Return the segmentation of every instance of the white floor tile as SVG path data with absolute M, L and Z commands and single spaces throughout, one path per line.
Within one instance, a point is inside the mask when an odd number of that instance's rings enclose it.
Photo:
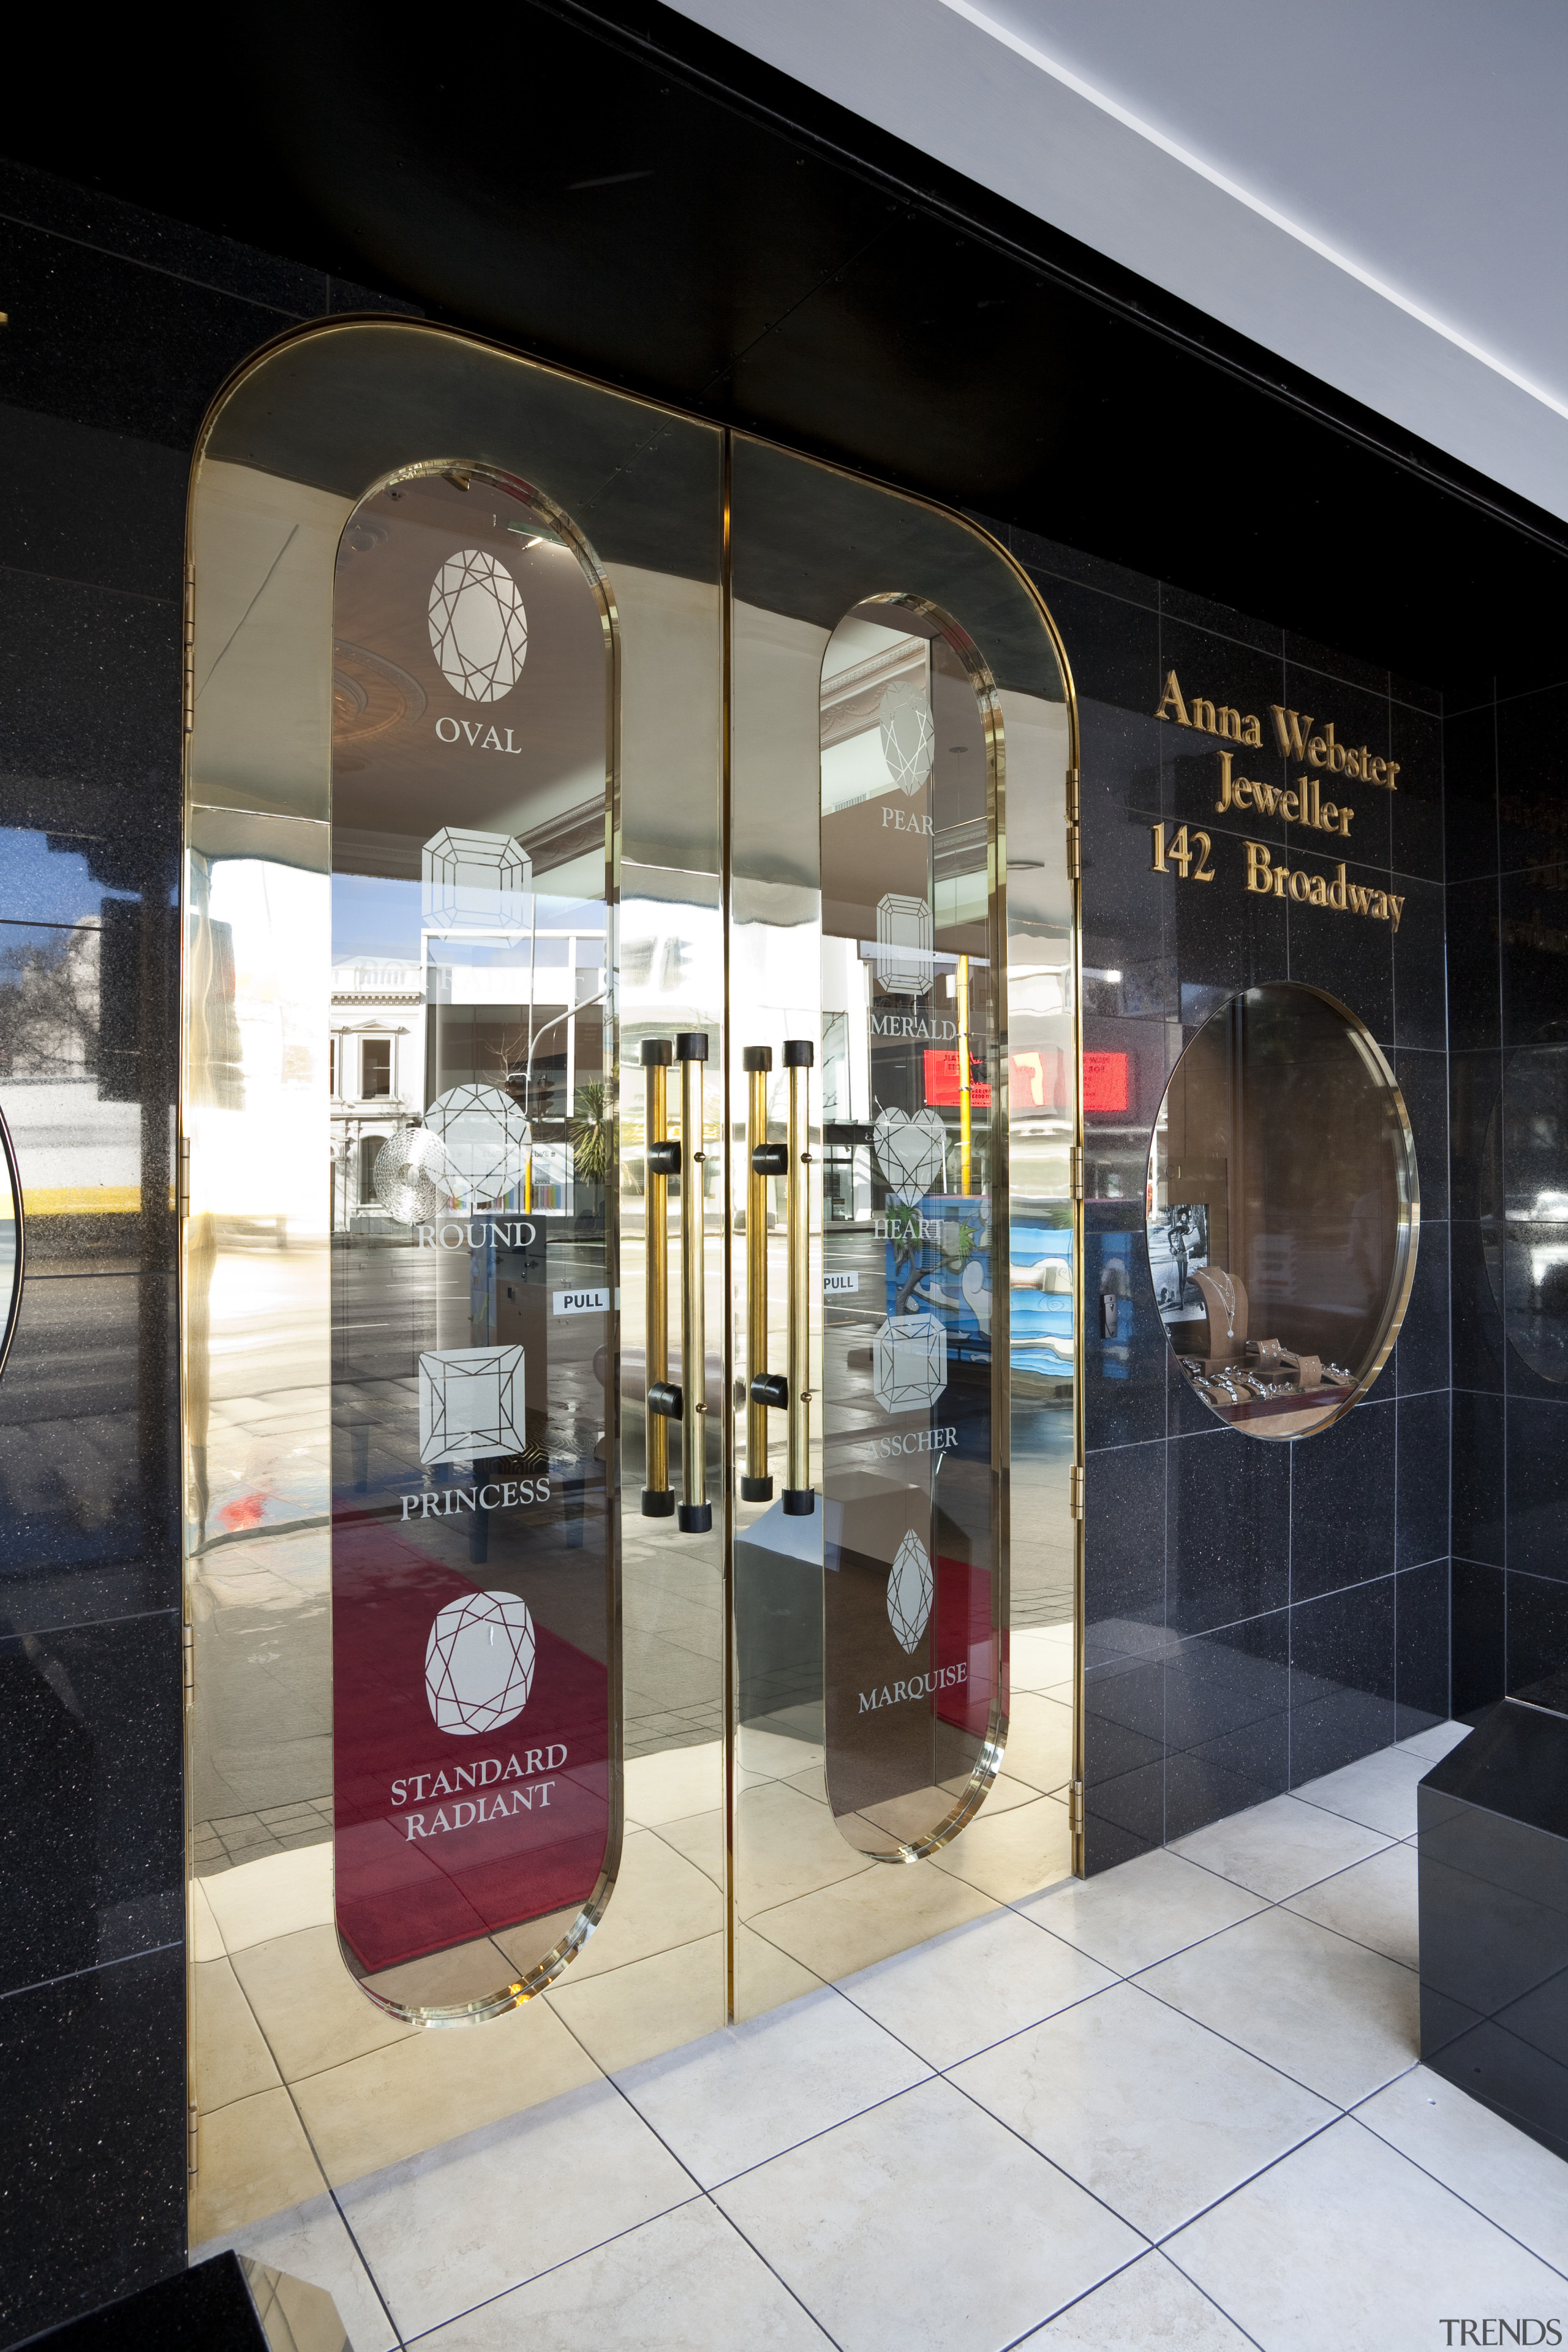
M 1562 2273 L 1568 2273 L 1568 2165 L 1537 2142 L 1426 2068 L 1416 2067 L 1357 2109 L 1358 2119 Z
M 504 2122 L 485 2127 L 356 2182 L 339 2193 L 344 2212 L 404 2335 L 415 2336 L 696 2195 L 693 2180 L 609 2084 L 586 2084 Z
M 1392 1747 L 1363 1758 L 1339 1770 L 1299 1787 L 1293 1793 L 1300 1800 L 1321 1807 L 1392 1838 L 1405 1839 L 1416 1832 L 1416 1788 L 1430 1761 Z
M 700 2198 L 513 2291 L 421 2339 L 419 2352 L 824 2352 L 827 2339 L 763 2263 L 707 2200 Z
M 956 2068 L 952 2080 L 1148 2237 L 1161 2238 L 1333 2119 L 1335 2109 L 1280 2074 L 1131 1985 L 1119 1985 Z
M 1389 1959 L 1284 1910 L 1270 1910 L 1142 1974 L 1140 1985 L 1340 2106 L 1350 2106 L 1409 2067 L 1418 2056 L 1418 1979 Z
M 934 2079 L 725 2186 L 717 2200 L 845 2352 L 994 2352 L 1049 2316 L 1143 2250 L 1139 2236 L 947 2083 Z
M 1291 1796 L 1283 1796 L 1214 1823 L 1174 1843 L 1172 1851 L 1276 1903 L 1376 1852 L 1390 1841 L 1387 1836 Z
M 1121 1975 L 1131 1974 L 1235 1924 L 1263 1907 L 1258 1898 L 1167 1850 L 1159 1849 L 1085 1881 L 1069 1883 L 1022 1901 L 1016 1907 L 1026 1916 Z
M 763 2016 L 629 2069 L 616 2081 L 661 2138 L 706 2188 L 765 2161 L 921 2080 L 927 2064 L 835 1990 L 825 1988 Z
M 1146 2254 L 1026 2340 L 1036 2352 L 1247 2352 L 1248 2339 L 1158 2252 Z
M 1413 1845 L 1394 1844 L 1291 1898 L 1284 1907 L 1311 1919 L 1415 1969 L 1418 1965 L 1417 1861 Z
M 1165 2251 L 1266 2352 L 1319 2352 L 1328 2345 L 1389 2352 L 1430 2352 L 1446 2342 L 1443 2318 L 1563 2315 L 1568 2305 L 1563 2280 L 1352 2119 L 1346 2118 L 1265 2173 L 1169 2242 Z
M 390 2352 L 399 2339 L 331 2197 L 322 2195 L 193 2248 L 189 2259 L 194 2264 L 231 2248 L 331 2294 L 340 2318 L 356 2352 Z
M 1437 1725 L 1399 1744 L 1401 1752 L 1421 1756 L 1430 1763 L 1439 1761 L 1464 1738 L 1468 1737 L 1473 1726 L 1451 1720 Z
M 1110 1971 L 1013 1911 L 1003 1911 L 968 1924 L 842 1980 L 839 1990 L 936 2068 L 943 2069 L 1114 1982 Z

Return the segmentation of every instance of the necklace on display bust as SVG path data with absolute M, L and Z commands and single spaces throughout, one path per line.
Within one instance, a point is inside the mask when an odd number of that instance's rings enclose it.
M 1227 1336 L 1233 1338 L 1236 1308 L 1236 1296 L 1234 1281 L 1227 1271 L 1211 1269 L 1211 1275 L 1226 1314 Z

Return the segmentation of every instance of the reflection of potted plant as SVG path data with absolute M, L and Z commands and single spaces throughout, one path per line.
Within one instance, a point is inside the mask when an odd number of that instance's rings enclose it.
M 607 1087 L 602 1082 L 591 1082 L 577 1088 L 574 1118 L 569 1131 L 573 1148 L 574 1174 L 579 1181 L 600 1185 L 606 1183 L 611 1163 L 612 1129 Z

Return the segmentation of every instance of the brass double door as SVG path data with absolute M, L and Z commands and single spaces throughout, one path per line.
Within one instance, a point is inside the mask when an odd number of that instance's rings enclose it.
M 206 421 L 193 488 L 184 1094 L 186 1594 L 195 1665 L 190 1759 L 198 2104 L 242 2145 L 231 2032 L 266 2043 L 247 2100 L 282 2095 L 309 2158 L 212 2196 L 224 2222 L 436 2142 L 543 2094 L 557 2035 L 612 2068 L 784 2001 L 1061 1877 L 1072 1867 L 1074 1329 L 1075 937 L 1067 823 L 1074 745 L 1070 689 L 1049 617 L 1004 549 L 951 511 L 438 330 L 384 320 L 308 330 L 258 355 Z M 506 2021 L 492 2066 L 421 2089 L 420 2027 Z

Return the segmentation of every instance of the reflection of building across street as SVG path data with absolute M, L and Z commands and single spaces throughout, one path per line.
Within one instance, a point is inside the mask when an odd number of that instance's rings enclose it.
M 346 1230 L 367 1216 L 383 1217 L 374 1182 L 374 1161 L 394 1131 L 422 1110 L 425 1056 L 425 991 L 419 964 L 360 960 L 333 965 L 331 1065 L 331 1209 L 333 1231 Z

